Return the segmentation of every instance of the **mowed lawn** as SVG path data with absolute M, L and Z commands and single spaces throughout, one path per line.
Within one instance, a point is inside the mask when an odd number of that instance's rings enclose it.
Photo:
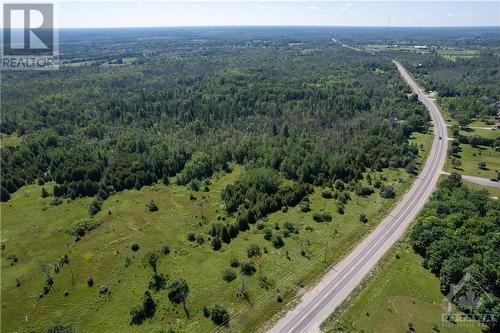
M 184 332 L 211 332 L 217 327 L 203 315 L 203 307 L 219 304 L 228 309 L 231 317 L 229 332 L 252 332 L 262 328 L 263 323 L 282 309 L 288 301 L 352 248 L 376 225 L 408 187 L 412 179 L 404 170 L 385 170 L 382 175 L 395 187 L 398 198 L 384 201 L 377 192 L 368 197 L 359 197 L 352 193 L 344 215 L 337 213 L 335 200 L 322 198 L 320 187 L 311 196 L 311 212 L 303 213 L 296 207 L 284 212 L 274 213 L 261 223 L 267 226 L 281 228 L 286 220 L 298 226 L 299 233 L 284 239 L 286 245 L 278 250 L 263 238 L 263 232 L 252 225 L 250 230 L 242 233 L 218 252 L 212 250 L 207 232 L 211 223 L 224 214 L 219 192 L 228 184 L 236 181 L 242 171 L 235 165 L 232 173 L 213 176 L 209 192 L 191 193 L 186 187 L 157 185 L 145 187 L 139 191 L 129 190 L 114 194 L 104 202 L 102 210 L 95 218 L 103 223 L 76 242 L 66 231 L 69 226 L 86 216 L 91 197 L 67 201 L 58 206 L 49 205 L 52 198 L 41 198 L 41 186 L 33 185 L 25 186 L 14 194 L 9 202 L 1 204 L 2 229 L 1 304 L 2 316 L 1 329 L 6 332 L 25 331 L 43 332 L 53 323 L 70 324 L 79 332 L 151 332 L 171 328 Z M 186 317 L 181 305 L 176 306 L 169 302 L 166 290 L 152 293 L 157 306 L 155 315 L 140 326 L 130 326 L 130 309 L 141 303 L 143 294 L 152 275 L 151 267 L 145 267 L 142 259 L 147 250 L 158 250 L 167 243 L 172 253 L 162 257 L 158 265 L 158 272 L 170 278 L 184 278 L 191 289 L 187 302 L 190 318 Z M 222 278 L 223 271 L 229 268 L 230 258 L 246 260 L 248 246 L 253 243 L 260 245 L 264 253 L 258 266 L 260 271 L 244 279 L 237 268 L 237 280 L 227 283 Z M 54 283 L 49 293 L 39 300 L 46 279 L 44 268 L 53 266 L 60 256 L 69 256 L 69 262 L 56 274 L 51 270 Z M 329 223 L 318 223 L 312 220 L 312 213 L 324 209 L 332 214 L 334 220 Z M 204 236 L 205 242 L 202 246 L 187 240 L 188 231 Z M 243 280 L 249 296 L 248 300 L 236 297 L 237 291 Z M 149 212 L 146 205 L 152 199 L 158 204 L 159 212 Z M 368 216 L 368 224 L 360 223 L 358 217 L 362 211 Z M 111 293 L 106 296 L 99 295 L 99 289 L 106 285 Z M 94 287 L 87 287 L 87 279 L 93 277 Z M 130 250 L 133 243 L 140 244 L 137 252 Z M 51 191 L 53 184 L 46 184 L 45 188 Z M 381 173 L 373 173 L 372 177 L 379 178 Z M 235 217 L 228 216 L 226 221 L 232 221 Z
M 468 144 L 460 144 L 461 152 L 458 153 L 458 157 L 461 163 L 460 167 L 456 169 L 452 169 L 449 157 L 445 166 L 445 171 L 452 172 L 457 172 L 462 174 L 481 177 L 490 179 L 492 178 L 496 178 L 496 171 L 500 169 L 500 152 L 495 151 L 491 148 L 482 146 L 474 147 Z M 479 169 L 478 163 L 482 161 L 486 162 L 486 169 Z
M 364 288 L 324 325 L 325 332 L 340 332 L 391 333 L 408 332 L 410 322 L 415 332 L 466 333 L 480 333 L 485 326 L 475 322 L 466 323 L 469 327 L 457 325 L 442 321 L 442 314 L 446 314 L 447 308 L 447 303 L 440 291 L 439 280 L 428 270 L 422 267 L 422 258 L 413 251 L 407 240 L 396 245 L 384 258 L 380 263 L 373 276 L 365 283 Z

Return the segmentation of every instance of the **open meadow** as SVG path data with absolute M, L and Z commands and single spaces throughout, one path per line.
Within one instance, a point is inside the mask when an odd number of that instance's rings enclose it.
M 158 330 L 171 328 L 188 332 L 209 332 L 217 327 L 203 315 L 203 308 L 218 304 L 231 309 L 230 331 L 253 331 L 267 318 L 282 308 L 286 301 L 314 280 L 334 262 L 340 258 L 380 221 L 397 199 L 384 200 L 376 193 L 366 197 L 360 197 L 352 193 L 343 215 L 339 214 L 334 200 L 322 198 L 320 187 L 311 196 L 311 213 L 300 212 L 298 207 L 272 214 L 264 221 L 260 221 L 219 251 L 212 250 L 207 232 L 210 223 L 225 215 L 221 207 L 220 192 L 223 187 L 237 179 L 242 169 L 235 165 L 232 173 L 214 175 L 208 192 L 192 192 L 183 186 L 155 184 L 139 190 L 128 190 L 111 196 L 92 220 L 103 222 L 78 240 L 67 232 L 69 227 L 87 217 L 88 199 L 65 200 L 58 206 L 51 205 L 52 198 L 40 198 L 41 186 L 35 185 L 26 186 L 16 192 L 8 203 L 2 203 L 2 296 L 9 301 L 2 303 L 2 331 L 38 331 L 46 329 L 51 323 L 72 324 L 77 329 L 99 331 L 119 330 L 125 332 Z M 141 301 L 142 295 L 153 275 L 151 268 L 144 264 L 143 257 L 148 250 L 158 251 L 167 244 L 171 253 L 161 256 L 157 271 L 168 279 L 181 278 L 187 280 L 190 290 L 186 305 L 189 319 L 180 305 L 176 306 L 169 302 L 166 290 L 152 292 L 159 313 L 139 327 L 130 325 L 130 309 Z M 257 272 L 251 276 L 242 275 L 239 268 L 230 268 L 230 259 L 247 260 L 247 250 L 250 244 L 257 244 L 262 250 L 262 255 L 256 263 Z M 278 232 L 288 220 L 297 229 L 284 239 L 284 247 L 276 248 L 264 238 L 264 230 L 260 225 Z M 393 184 L 399 197 L 411 180 L 404 170 L 388 170 L 379 176 L 387 177 L 387 183 Z M 45 271 L 66 254 L 69 262 L 61 267 L 58 273 L 50 273 L 54 283 L 46 295 L 42 292 L 46 278 Z M 332 222 L 320 223 L 313 221 L 312 213 L 321 210 L 330 212 L 333 218 Z M 236 273 L 237 278 L 230 282 L 223 281 L 223 273 L 229 269 Z M 155 212 L 149 212 L 147 205 L 153 199 L 160 209 Z M 236 296 L 243 284 L 247 292 L 247 299 Z M 360 213 L 366 213 L 367 223 L 359 222 Z M 196 234 L 196 241 L 187 240 L 189 232 Z M 87 283 L 90 277 L 94 280 L 91 288 Z M 138 244 L 138 251 L 132 250 L 132 244 Z M 108 290 L 104 294 L 100 293 L 104 286 Z

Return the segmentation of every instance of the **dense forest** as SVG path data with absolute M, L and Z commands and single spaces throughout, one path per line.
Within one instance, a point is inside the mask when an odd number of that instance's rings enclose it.
M 454 61 L 441 56 L 436 51 L 429 54 L 406 54 L 403 61 L 422 84 L 430 91 L 434 91 L 438 93 L 440 105 L 462 126 L 467 126 L 475 119 L 484 119 L 488 124 L 493 125 L 493 119 L 500 110 L 500 88 L 498 84 L 500 80 L 500 57 L 491 50 L 482 50 L 478 56 L 467 58 L 459 58 Z
M 460 307 L 462 311 L 469 312 L 459 301 L 464 292 L 472 288 L 476 294 L 477 307 L 474 313 L 483 314 L 492 314 L 497 319 L 500 315 L 500 288 L 499 284 L 500 270 L 500 206 L 498 200 L 490 199 L 487 191 L 483 190 L 479 191 L 471 190 L 462 183 L 461 176 L 457 174 L 453 174 L 442 182 L 416 223 L 410 235 L 412 245 L 416 252 L 424 258 L 423 265 L 432 272 L 439 277 L 441 289 L 444 295 L 448 294 L 452 285 L 458 283 L 467 272 L 472 278 L 468 281 L 467 288 L 462 288 L 462 293 L 455 295 L 453 301 Z M 494 325 L 494 322 L 487 322 L 486 325 Z
M 260 216 L 287 205 L 296 205 L 309 190 L 306 185 L 331 185 L 337 180 L 347 183 L 361 179 L 366 169 L 398 168 L 413 165 L 419 149 L 407 143 L 411 132 L 425 130 L 429 119 L 425 110 L 409 92 L 390 60 L 361 53 L 355 54 L 329 42 L 329 34 L 297 34 L 295 39 L 264 31 L 258 37 L 251 31 L 227 31 L 217 39 L 209 38 L 211 32 L 169 30 L 173 38 L 156 38 L 165 31 L 154 30 L 115 35 L 122 43 L 122 49 L 110 48 L 106 33 L 95 36 L 95 31 L 68 32 L 62 39 L 61 70 L 48 72 L 5 73 L 2 106 L 2 133 L 19 135 L 22 139 L 18 146 L 2 148 L 2 170 L 1 197 L 4 202 L 25 183 L 54 181 L 56 185 L 45 193 L 61 198 L 96 197 L 89 208 L 90 216 L 99 211 L 101 203 L 113 192 L 135 188 L 161 181 L 167 184 L 175 177 L 176 184 L 189 186 L 193 191 L 209 189 L 209 176 L 220 170 L 230 171 L 230 163 L 238 163 L 272 179 L 270 188 L 251 174 L 224 192 L 224 199 L 230 212 L 241 206 Z M 89 43 L 75 43 L 73 33 L 93 35 Z M 294 184 L 285 188 L 281 185 L 286 179 Z

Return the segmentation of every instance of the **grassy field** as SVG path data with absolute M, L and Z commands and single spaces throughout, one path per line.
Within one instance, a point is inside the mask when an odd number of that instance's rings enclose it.
M 496 139 L 500 138 L 500 130 L 490 130 L 477 127 L 475 128 L 468 128 L 465 130 L 460 130 L 460 134 L 464 135 L 465 136 L 479 136 L 485 138 L 496 140 Z M 491 126 L 487 126 L 485 127 L 491 128 Z
M 496 178 L 496 170 L 500 170 L 500 152 L 495 152 L 492 148 L 480 146 L 478 148 L 468 144 L 460 144 L 461 152 L 457 155 L 462 165 L 456 169 L 451 168 L 450 158 L 448 157 L 445 167 L 445 171 L 452 172 L 452 171 L 467 175 L 476 176 L 490 179 L 491 178 Z M 496 139 L 500 136 L 500 131 L 485 129 L 493 126 L 487 122 L 493 122 L 493 119 L 483 120 L 477 119 L 472 122 L 467 129 L 461 129 L 459 134 L 466 136 L 480 136 L 485 138 Z M 447 124 L 452 125 L 458 124 L 451 117 L 443 105 L 443 101 L 441 100 L 440 109 Z M 487 163 L 487 169 L 481 169 L 477 166 L 481 160 Z M 449 137 L 452 137 L 451 126 L 447 128 Z
M 403 241 L 396 245 L 384 258 L 380 263 L 373 276 L 365 284 L 364 288 L 342 308 L 340 312 L 331 317 L 324 325 L 325 332 L 344 332 L 387 333 L 406 332 L 411 322 L 415 332 L 468 333 L 481 332 L 484 327 L 472 322 L 469 328 L 442 322 L 442 316 L 447 310 L 447 305 L 440 291 L 438 279 L 429 271 L 422 267 L 422 258 L 413 251 L 408 241 Z
M 471 58 L 477 56 L 480 52 L 476 50 L 456 49 L 440 49 L 436 52 L 440 55 L 452 61 L 456 61 L 459 58 Z
M 76 242 L 65 230 L 87 216 L 87 208 L 92 198 L 68 200 L 59 205 L 51 205 L 52 198 L 41 198 L 41 187 L 37 185 L 26 186 L 17 191 L 8 203 L 1 203 L 2 233 L 1 291 L 2 331 L 9 332 L 43 331 L 53 323 L 72 324 L 76 330 L 83 332 L 99 331 L 148 332 L 171 328 L 184 332 L 209 332 L 217 328 L 212 322 L 203 316 L 203 307 L 220 304 L 229 310 L 231 318 L 229 331 L 246 332 L 258 330 L 264 321 L 280 310 L 303 287 L 320 277 L 330 263 L 337 261 L 378 223 L 408 186 L 412 178 L 403 170 L 385 170 L 383 176 L 395 187 L 398 198 L 384 201 L 377 192 L 368 197 L 358 197 L 352 193 L 344 215 L 337 214 L 335 200 L 322 198 L 319 187 L 311 197 L 312 212 L 306 213 L 299 212 L 298 207 L 273 214 L 261 223 L 267 226 L 282 228 L 285 221 L 290 221 L 298 227 L 299 233 L 284 239 L 286 245 L 278 250 L 263 238 L 263 232 L 253 226 L 217 252 L 212 251 L 207 233 L 210 224 L 220 215 L 224 215 L 220 198 L 220 191 L 239 177 L 241 170 L 235 165 L 233 172 L 214 176 L 209 192 L 194 192 L 195 200 L 190 199 L 191 192 L 184 187 L 158 185 L 117 193 L 108 198 L 95 218 L 103 223 Z M 142 258 L 147 251 L 160 249 L 165 244 L 169 245 L 171 253 L 162 257 L 158 265 L 158 272 L 172 278 L 184 278 L 191 289 L 187 302 L 190 318 L 186 318 L 182 306 L 175 306 L 168 300 L 166 291 L 152 292 L 157 308 L 155 315 L 140 326 L 130 326 L 130 309 L 139 303 L 152 275 L 152 269 L 144 266 Z M 248 245 L 259 244 L 264 251 L 257 273 L 250 277 L 243 277 L 237 268 L 237 279 L 227 284 L 222 278 L 223 271 L 229 268 L 230 258 L 245 260 Z M 44 271 L 66 254 L 70 261 L 56 273 L 50 270 L 54 283 L 49 293 L 39 300 L 46 278 Z M 312 213 L 324 209 L 332 214 L 334 220 L 329 223 L 318 223 L 312 220 Z M 206 242 L 200 245 L 187 240 L 186 236 L 189 231 L 203 236 Z M 248 300 L 237 298 L 236 293 L 243 280 L 249 295 Z M 149 212 L 146 205 L 152 199 L 159 205 L 159 212 Z M 358 217 L 362 211 L 368 216 L 368 224 L 360 223 Z M 110 293 L 104 296 L 99 293 L 101 286 L 108 286 Z M 87 279 L 93 277 L 94 287 L 87 287 Z M 134 242 L 140 245 L 136 253 L 130 248 Z M 52 183 L 44 186 L 51 191 Z
M 468 144 L 460 144 L 461 151 L 458 155 L 462 165 L 457 169 L 453 169 L 450 164 L 450 159 L 447 160 L 445 167 L 445 171 L 451 172 L 454 171 L 462 174 L 481 177 L 490 179 L 491 178 L 496 178 L 496 170 L 500 170 L 500 152 L 495 152 L 492 148 L 479 146 L 478 148 Z M 477 166 L 480 161 L 486 162 L 486 169 L 481 169 Z
M 368 51 L 376 52 L 385 51 L 392 51 L 390 50 L 399 51 L 403 51 L 427 54 L 431 53 L 432 50 L 428 49 L 418 49 L 411 45 L 400 45 L 396 46 L 383 44 L 369 44 L 364 47 Z M 448 48 L 446 49 L 441 49 L 435 50 L 438 54 L 452 61 L 455 61 L 460 58 L 471 58 L 477 56 L 479 53 L 479 51 L 470 49 L 454 49 Z
M 412 134 L 410 138 L 410 142 L 412 143 L 416 143 L 419 148 L 419 152 L 420 158 L 421 161 L 425 161 L 430 151 L 433 139 L 432 128 L 430 128 L 427 133 L 419 133 L 417 132 Z
M 9 135 L 1 133 L 0 136 L 0 147 L 16 146 L 21 143 L 21 138 L 15 133 Z

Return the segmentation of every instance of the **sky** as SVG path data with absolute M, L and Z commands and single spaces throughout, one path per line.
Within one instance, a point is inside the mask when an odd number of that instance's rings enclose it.
M 339 1 L 190 1 L 60 1 L 56 3 L 56 25 L 60 28 L 135 27 L 202 26 L 270 26 L 274 25 L 283 26 L 293 25 L 300 26 L 454 26 L 500 26 L 500 1 L 483 2 L 479 1 L 354 1 L 347 2 Z

